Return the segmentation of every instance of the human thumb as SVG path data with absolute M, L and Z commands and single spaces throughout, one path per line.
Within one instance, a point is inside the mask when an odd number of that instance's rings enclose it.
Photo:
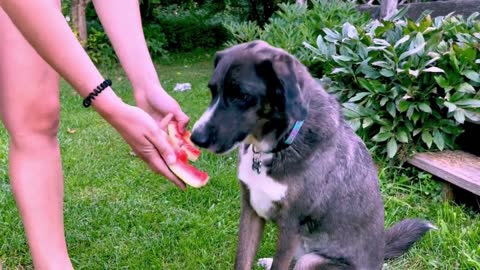
M 184 132 L 188 124 L 190 119 L 189 118 L 182 110 L 180 110 L 176 113 L 175 118 L 178 123 L 178 126 L 181 132 Z

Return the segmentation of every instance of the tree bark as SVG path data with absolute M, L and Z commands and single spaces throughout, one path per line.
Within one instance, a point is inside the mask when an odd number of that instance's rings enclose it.
M 250 0 L 248 1 L 249 5 L 249 20 L 255 21 L 256 23 L 260 25 L 261 24 L 260 19 L 257 8 L 257 1 L 255 0 Z
M 87 32 L 86 10 L 87 4 L 92 0 L 72 0 L 71 3 L 71 11 L 70 11 L 73 29 L 78 36 L 78 38 L 83 47 L 87 46 L 88 33 Z
M 267 23 L 268 19 L 273 15 L 274 11 L 274 1 L 272 0 L 263 0 L 263 12 L 264 10 L 263 22 L 264 24 Z

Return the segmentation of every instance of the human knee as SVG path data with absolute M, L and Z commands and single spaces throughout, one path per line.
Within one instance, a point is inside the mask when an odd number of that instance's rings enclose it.
M 60 110 L 60 106 L 57 95 L 50 97 L 46 97 L 25 107 L 23 110 L 15 110 L 17 111 L 16 115 L 11 115 L 7 121 L 7 128 L 11 136 L 12 143 L 19 143 L 23 144 L 32 140 L 37 140 L 42 138 L 49 139 L 56 139 L 59 128 L 60 121 L 59 116 Z

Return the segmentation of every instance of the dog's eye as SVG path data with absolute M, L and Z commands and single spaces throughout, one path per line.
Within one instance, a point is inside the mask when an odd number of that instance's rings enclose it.
M 251 95 L 244 93 L 239 93 L 235 95 L 235 99 L 239 101 L 246 102 L 246 103 L 252 101 L 253 97 Z

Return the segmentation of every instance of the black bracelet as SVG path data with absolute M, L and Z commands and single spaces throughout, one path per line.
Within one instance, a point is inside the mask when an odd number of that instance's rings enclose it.
M 112 85 L 112 84 L 111 80 L 107 79 L 104 81 L 93 90 L 83 101 L 83 106 L 85 107 L 89 107 L 92 103 L 96 96 L 98 96 L 103 90 Z

